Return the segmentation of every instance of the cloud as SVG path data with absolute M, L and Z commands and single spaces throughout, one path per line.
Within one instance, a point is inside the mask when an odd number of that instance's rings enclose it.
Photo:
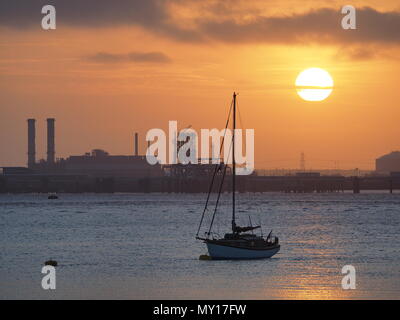
M 56 8 L 57 22 L 71 26 L 82 27 L 80 26 L 95 27 L 131 24 L 137 24 L 150 27 L 160 21 L 164 20 L 167 16 L 165 8 L 159 0 L 116 0 L 112 1 L 106 0 L 54 0 L 50 1 L 46 0 L 2 0 L 0 3 L 0 24 L 6 26 L 21 28 L 36 26 L 40 29 L 41 17 L 42 19 L 41 8 L 47 4 L 51 4 Z
M 339 49 L 334 58 L 337 59 L 342 60 L 346 60 L 359 61 L 372 59 L 377 58 L 382 56 L 382 54 L 378 48 L 363 47 L 355 46 L 357 47 L 353 47 L 349 46 L 351 47 L 343 47 Z
M 200 31 L 210 38 L 226 42 L 257 42 L 287 44 L 302 44 L 313 43 L 330 44 L 334 43 L 345 44 L 349 44 L 371 42 L 380 43 L 384 42 L 400 44 L 400 12 L 379 12 L 371 8 L 366 7 L 357 10 L 357 30 L 345 30 L 341 28 L 341 20 L 343 16 L 340 12 L 332 9 L 324 8 L 307 12 L 303 14 L 297 14 L 288 16 L 268 17 L 258 17 L 247 23 L 239 23 L 231 19 L 220 22 L 216 21 L 203 22 L 199 24 Z
M 139 26 L 150 32 L 158 34 L 174 40 L 185 42 L 208 42 L 212 41 L 234 43 L 299 44 L 317 43 L 322 44 L 340 44 L 385 43 L 400 44 L 400 12 L 393 11 L 387 12 L 381 12 L 369 7 L 356 8 L 357 24 L 357 30 L 342 30 L 341 25 L 342 14 L 339 9 L 321 8 L 300 14 L 291 14 L 276 16 L 264 16 L 260 11 L 252 10 L 250 6 L 231 14 L 236 6 L 218 6 L 218 14 L 198 15 L 188 23 L 183 23 L 173 16 L 170 9 L 171 4 L 182 6 L 187 6 L 187 10 L 193 9 L 193 1 L 169 0 L 117 0 L 113 1 L 105 0 L 52 0 L 51 2 L 57 9 L 57 28 L 67 25 L 73 27 L 105 27 L 129 25 Z M 47 4 L 46 0 L 1 0 L 0 5 L 0 25 L 15 28 L 40 28 L 41 15 L 40 10 L 42 5 Z M 217 9 L 210 7 L 210 11 Z
M 84 57 L 84 59 L 92 62 L 103 63 L 105 64 L 110 63 L 132 62 L 145 63 L 170 63 L 171 59 L 168 56 L 161 52 L 132 52 L 125 54 L 118 54 L 103 52 L 98 52 L 98 53 Z
M 56 8 L 56 13 L 57 29 L 62 28 L 64 26 L 80 28 L 83 27 L 91 28 L 125 26 L 139 26 L 151 32 L 165 35 L 181 41 L 198 41 L 199 33 L 175 26 L 170 20 L 170 16 L 168 12 L 168 4 L 178 0 L 65 0 L 51 0 L 50 4 Z M 41 9 L 44 5 L 49 4 L 48 0 L 0 0 L 0 26 L 8 27 L 21 30 L 32 29 L 41 30 L 41 19 L 45 15 L 41 14 Z
M 395 60 L 399 60 L 398 53 L 395 46 L 384 46 L 386 47 L 375 45 L 356 45 L 352 46 L 341 46 L 333 56 L 333 59 L 337 60 L 346 61 L 352 61 L 356 62 L 367 61 L 372 59 Z

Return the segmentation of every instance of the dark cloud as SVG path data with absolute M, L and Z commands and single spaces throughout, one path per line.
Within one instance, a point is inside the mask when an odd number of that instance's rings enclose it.
M 253 21 L 244 24 L 229 20 L 218 22 L 213 21 L 203 22 L 199 25 L 201 32 L 216 40 L 232 42 L 258 42 L 288 44 L 297 43 L 320 43 L 324 44 L 339 43 L 388 42 L 400 44 L 400 12 L 379 12 L 371 8 L 365 8 L 357 9 L 357 30 L 344 30 L 341 26 L 341 20 L 343 16 L 340 11 L 326 8 L 311 11 L 307 13 L 288 16 L 276 17 L 257 17 Z
M 190 30 L 179 28 L 170 23 L 170 18 L 167 8 L 167 4 L 175 0 L 61 0 L 0 0 L 0 26 L 4 26 L 19 29 L 33 28 L 41 30 L 41 20 L 43 16 L 41 9 L 44 5 L 51 4 L 56 8 L 57 28 L 62 28 L 62 26 L 77 27 L 106 27 L 130 25 L 142 27 L 149 31 L 169 36 L 182 41 L 199 41 L 199 34 Z
M 150 63 L 168 63 L 172 61 L 168 56 L 161 52 L 132 52 L 125 54 L 116 54 L 104 52 L 98 52 L 96 54 L 84 57 L 85 60 L 100 63 L 116 63 L 127 62 Z
M 175 23 L 168 10 L 168 4 L 175 2 L 185 6 L 185 2 L 178 0 L 70 0 L 1 0 L 0 5 L 0 25 L 17 28 L 25 28 L 34 26 L 39 29 L 42 15 L 40 12 L 42 5 L 50 3 L 56 7 L 58 27 L 65 25 L 79 27 L 103 27 L 126 25 L 134 25 L 142 27 L 147 30 L 176 40 L 186 42 L 213 41 L 239 43 L 254 42 L 260 43 L 299 44 L 317 43 L 324 44 L 394 43 L 400 45 L 400 12 L 380 12 L 369 7 L 357 8 L 357 30 L 342 30 L 341 25 L 342 15 L 339 9 L 323 8 L 299 14 L 266 17 L 255 11 L 243 9 L 242 17 L 252 17 L 243 22 L 239 13 L 232 15 L 228 6 L 222 5 L 216 18 L 196 18 L 191 24 L 191 29 Z M 192 2 L 188 1 L 186 6 L 190 6 Z
M 40 27 L 42 14 L 41 9 L 44 5 L 51 4 L 56 8 L 58 23 L 77 27 L 86 26 L 91 27 L 104 26 L 137 24 L 150 27 L 166 19 L 167 15 L 165 8 L 159 0 L 89 0 L 2 0 L 0 3 L 0 24 L 17 28 L 22 28 L 34 26 Z

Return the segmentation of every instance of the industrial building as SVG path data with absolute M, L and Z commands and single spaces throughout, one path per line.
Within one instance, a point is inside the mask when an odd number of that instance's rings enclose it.
M 83 175 L 96 178 L 120 177 L 127 178 L 144 178 L 161 177 L 164 173 L 160 164 L 150 165 L 147 161 L 146 156 L 139 155 L 139 142 L 138 133 L 134 134 L 134 155 L 111 155 L 105 151 L 100 149 L 96 149 L 89 153 L 82 155 L 74 155 L 70 156 L 65 159 L 61 158 L 56 159 L 55 128 L 55 118 L 47 118 L 47 156 L 45 160 L 36 160 L 36 119 L 28 119 L 28 151 L 27 168 L 7 167 L 2 169 L 2 173 L 8 175 L 23 174 L 27 175 L 31 174 L 38 175 Z
M 96 149 L 89 153 L 79 156 L 71 156 L 61 162 L 62 164 L 63 171 L 68 174 L 86 174 L 91 176 L 114 177 L 148 178 L 153 177 L 159 177 L 163 175 L 163 172 L 160 165 L 150 165 L 147 161 L 146 156 L 132 155 L 133 156 L 123 155 L 110 155 L 105 151 L 100 149 Z
M 381 173 L 400 172 L 400 151 L 394 151 L 390 153 L 382 156 L 376 159 L 376 171 Z

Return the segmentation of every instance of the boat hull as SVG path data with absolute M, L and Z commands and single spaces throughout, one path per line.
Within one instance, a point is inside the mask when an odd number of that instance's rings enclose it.
M 249 249 L 223 245 L 207 242 L 206 243 L 209 254 L 212 259 L 260 259 L 269 258 L 276 254 L 280 249 L 279 245 L 264 249 Z

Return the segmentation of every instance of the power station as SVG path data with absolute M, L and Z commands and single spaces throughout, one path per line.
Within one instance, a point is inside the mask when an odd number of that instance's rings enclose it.
M 56 159 L 55 126 L 55 118 L 47 118 L 47 155 L 46 160 L 36 161 L 36 119 L 28 119 L 28 157 L 27 166 L 31 173 L 36 174 L 45 174 L 86 175 L 99 178 L 108 177 L 132 177 L 136 178 L 157 177 L 162 176 L 163 173 L 160 165 L 149 165 L 144 155 L 139 155 L 139 137 L 138 132 L 134 133 L 134 155 L 111 155 L 106 151 L 99 149 L 95 149 L 83 155 L 72 155 L 64 159 L 62 158 Z M 12 172 L 13 168 L 9 168 L 8 173 Z M 24 168 L 18 168 L 19 173 Z
M 36 165 L 36 119 L 28 119 L 28 160 L 27 165 L 29 169 L 35 169 Z M 55 118 L 48 118 L 47 121 L 47 165 L 54 165 L 55 161 Z
M 221 167 L 216 171 L 215 165 L 198 163 L 185 165 L 180 163 L 168 165 L 149 165 L 145 155 L 140 155 L 139 135 L 136 131 L 133 135 L 133 147 L 131 155 L 111 155 L 102 149 L 95 149 L 82 155 L 72 155 L 65 158 L 56 158 L 56 130 L 54 118 L 47 118 L 47 146 L 46 159 L 37 160 L 36 143 L 36 119 L 27 119 L 27 167 L 0 167 L 0 193 L 41 192 L 168 192 L 207 192 L 210 178 L 215 174 L 215 179 L 220 180 Z M 323 175 L 313 172 L 305 172 L 305 158 L 302 152 L 300 160 L 300 172 L 295 175 L 269 176 L 260 176 L 254 175 L 237 177 L 237 191 L 242 192 L 264 192 L 269 191 L 292 192 L 337 192 L 345 190 L 353 190 L 356 194 L 362 190 L 392 190 L 400 188 L 400 152 L 394 152 L 376 159 L 377 171 L 373 174 L 362 176 Z M 221 185 L 222 191 L 230 191 L 229 185 Z

